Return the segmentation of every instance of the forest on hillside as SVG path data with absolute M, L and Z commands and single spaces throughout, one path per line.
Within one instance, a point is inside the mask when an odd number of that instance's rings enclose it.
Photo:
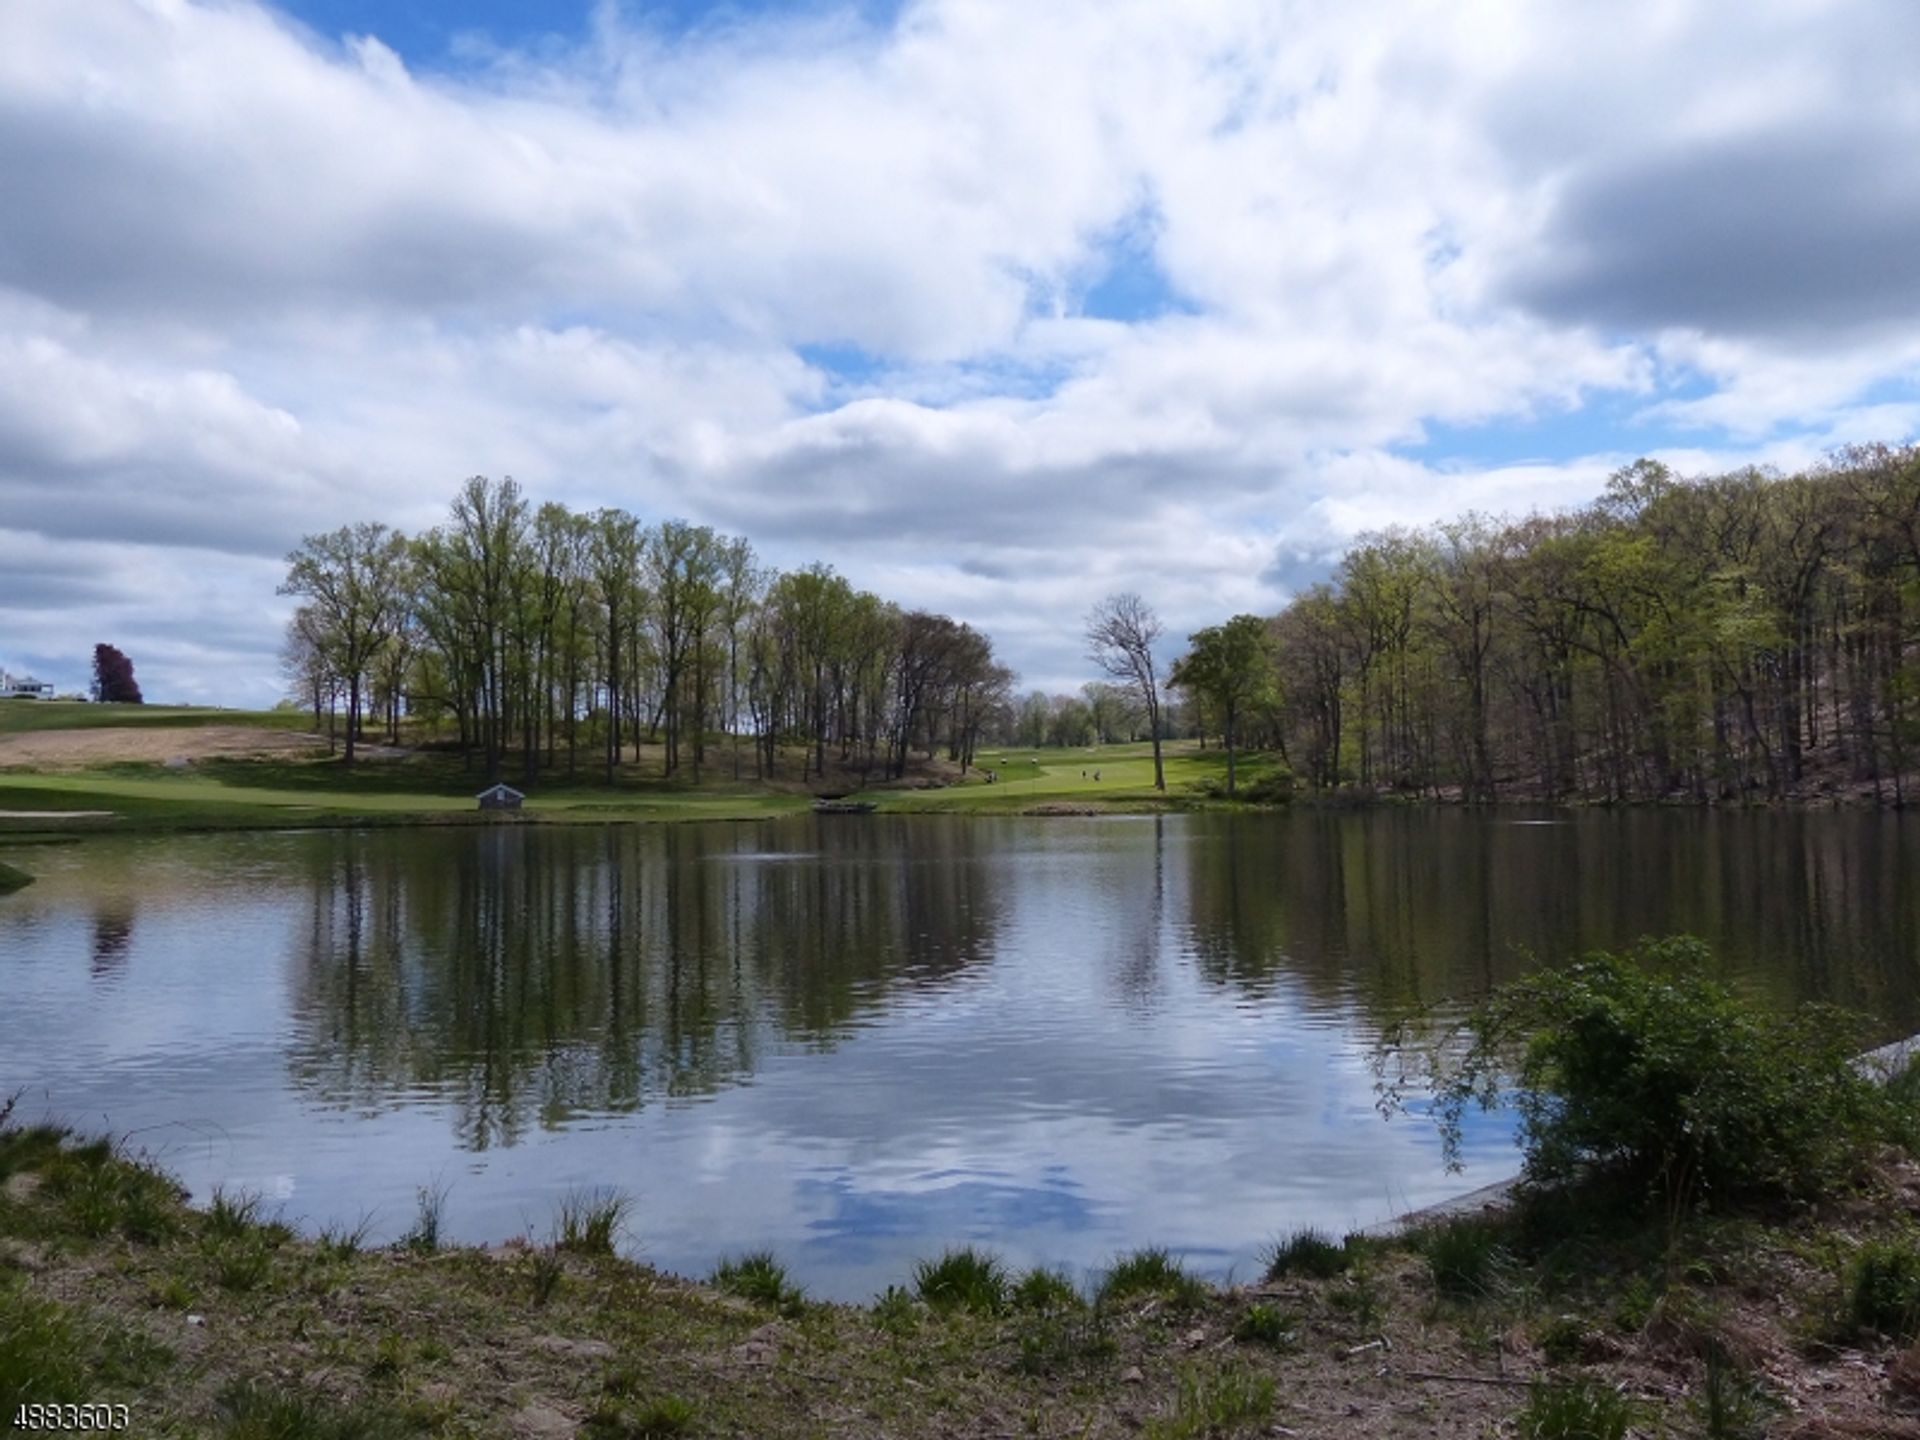
M 475 477 L 460 487 L 445 524 L 413 538 L 373 522 L 308 537 L 292 555 L 282 592 L 302 600 L 289 624 L 283 663 L 296 692 L 317 714 L 345 710 L 346 759 L 352 760 L 363 721 L 398 736 L 402 715 L 484 761 L 489 775 L 579 769 L 582 753 L 608 777 L 645 736 L 664 745 L 664 773 L 700 779 L 716 736 L 725 740 L 730 773 L 780 774 L 783 747 L 805 746 L 798 779 L 818 779 L 831 764 L 899 777 L 914 750 L 968 764 L 988 717 L 1005 707 L 1013 676 L 995 658 L 990 638 L 943 615 L 905 608 L 856 588 L 825 564 L 782 572 L 759 565 L 750 542 L 677 520 L 646 526 L 622 509 L 580 514 L 554 502 L 533 506 L 514 481 Z
M 1240 744 L 1278 748 L 1307 785 L 1424 795 L 1608 800 L 1774 798 L 1846 791 L 1904 804 L 1920 736 L 1916 726 L 1920 621 L 1920 446 L 1848 448 L 1802 474 L 1747 470 L 1686 480 L 1645 459 L 1616 472 L 1597 501 L 1569 512 L 1499 522 L 1473 515 L 1425 530 L 1396 529 L 1360 537 L 1328 582 L 1311 587 L 1260 626 L 1261 642 L 1232 650 L 1229 631 L 1248 617 L 1200 633 L 1172 677 L 1185 691 L 1187 724 L 1206 735 L 1230 730 L 1221 701 L 1235 697 Z

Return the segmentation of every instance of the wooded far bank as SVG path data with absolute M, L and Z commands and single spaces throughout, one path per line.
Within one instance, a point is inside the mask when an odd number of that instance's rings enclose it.
M 1752 469 L 1688 480 L 1647 459 L 1616 472 L 1599 500 L 1570 512 L 1500 522 L 1473 515 L 1423 531 L 1396 529 L 1361 537 L 1334 574 L 1258 625 L 1246 616 L 1202 632 L 1172 674 L 1187 699 L 1184 729 L 1280 752 L 1306 786 L 1471 799 L 1728 800 L 1844 795 L 1904 805 L 1917 750 L 1915 637 L 1920 630 L 1920 446 L 1848 448 L 1809 472 L 1783 475 Z

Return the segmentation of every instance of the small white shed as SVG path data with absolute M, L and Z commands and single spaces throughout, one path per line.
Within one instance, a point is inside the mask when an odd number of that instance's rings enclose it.
M 520 810 L 525 797 L 523 793 L 503 783 L 498 783 L 478 794 L 479 809 L 486 810 Z

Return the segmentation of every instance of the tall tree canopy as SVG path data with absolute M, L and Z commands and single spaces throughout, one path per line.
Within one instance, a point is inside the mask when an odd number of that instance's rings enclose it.
M 290 624 L 284 667 L 300 693 L 318 708 L 336 691 L 346 697 L 348 755 L 366 714 L 385 715 L 393 732 L 403 711 L 426 721 L 451 722 L 459 746 L 496 778 L 515 753 L 523 778 L 561 764 L 573 775 L 583 741 L 611 778 L 646 737 L 661 741 L 663 773 L 701 775 L 712 734 L 726 734 L 736 775 L 749 738 L 758 776 L 778 772 L 784 748 L 805 746 L 802 779 L 818 779 L 831 764 L 900 774 L 915 748 L 970 766 L 979 733 L 1007 706 L 1012 680 L 984 635 L 949 617 L 904 611 L 820 564 L 780 574 L 758 566 L 750 542 L 673 519 L 649 526 L 622 510 L 577 514 L 555 503 L 533 507 L 513 481 L 476 477 L 461 485 L 445 524 L 410 540 L 378 525 L 357 525 L 307 539 L 291 557 L 283 592 L 304 600 Z
M 115 646 L 101 642 L 94 647 L 92 692 L 94 700 L 105 703 L 143 704 L 143 696 L 134 674 L 134 667 L 129 658 Z
M 1360 537 L 1329 583 L 1308 588 L 1267 626 L 1276 699 L 1258 737 L 1283 749 L 1308 783 L 1489 799 L 1513 792 L 1547 798 L 1732 800 L 1847 788 L 1905 804 L 1920 726 L 1920 447 L 1851 447 L 1803 474 L 1748 469 L 1686 480 L 1644 459 L 1617 472 L 1596 502 L 1576 510 L 1503 521 L 1473 515 L 1421 532 L 1396 530 Z M 1200 696 L 1209 727 L 1246 723 L 1212 693 L 1226 631 L 1251 617 L 1199 633 L 1174 672 L 1177 685 Z
M 1161 697 L 1154 647 L 1164 630 L 1156 613 L 1136 593 L 1124 592 L 1108 596 L 1089 613 L 1085 623 L 1086 654 L 1112 679 L 1128 687 L 1144 711 L 1152 743 L 1156 789 L 1166 790 L 1162 752 Z

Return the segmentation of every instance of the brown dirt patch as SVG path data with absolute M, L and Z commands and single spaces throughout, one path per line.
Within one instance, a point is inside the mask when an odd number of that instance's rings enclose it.
M 241 758 L 270 755 L 279 756 L 315 750 L 324 744 L 317 736 L 239 726 L 206 726 L 202 727 L 105 728 L 37 731 L 0 737 L 0 768 L 68 769 L 123 762 L 146 763 L 190 762 L 206 758 Z

